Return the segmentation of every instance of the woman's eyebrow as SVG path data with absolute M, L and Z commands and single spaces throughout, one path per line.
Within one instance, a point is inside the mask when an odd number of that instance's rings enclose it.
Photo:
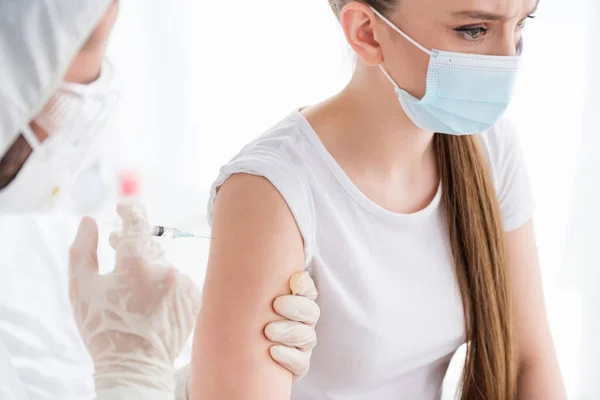
M 479 20 L 500 21 L 505 21 L 510 20 L 513 16 L 508 16 L 501 14 L 479 10 L 465 10 L 461 11 L 457 11 L 452 13 L 453 16 L 463 18 L 475 19 Z
M 507 16 L 502 14 L 491 12 L 479 10 L 464 10 L 462 11 L 457 11 L 452 13 L 453 16 L 457 17 L 475 19 L 479 20 L 498 21 L 507 21 L 515 17 L 513 16 Z M 537 9 L 541 0 L 538 0 L 532 10 L 527 14 L 533 14 Z

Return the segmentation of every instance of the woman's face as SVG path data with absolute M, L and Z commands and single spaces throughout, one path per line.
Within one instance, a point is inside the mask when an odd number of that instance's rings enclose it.
M 535 11 L 539 0 L 398 0 L 397 5 L 385 16 L 401 30 L 425 48 L 456 52 L 502 56 L 515 55 L 526 24 Z M 419 98 L 424 97 L 429 56 L 404 38 L 374 15 L 375 21 L 370 26 L 373 36 L 379 47 L 382 62 L 401 88 Z

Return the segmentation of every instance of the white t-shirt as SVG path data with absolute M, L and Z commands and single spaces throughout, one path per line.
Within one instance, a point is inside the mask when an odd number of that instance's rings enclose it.
M 279 190 L 291 210 L 304 238 L 307 268 L 317 283 L 322 314 L 317 330 L 319 342 L 313 353 L 311 369 L 305 378 L 293 386 L 292 400 L 342 399 L 346 400 L 439 399 L 443 380 L 450 360 L 456 349 L 465 342 L 464 317 L 460 293 L 455 277 L 453 262 L 443 211 L 440 206 L 441 188 L 427 208 L 413 214 L 396 214 L 378 206 L 361 193 L 328 152 L 315 132 L 300 112 L 294 112 L 269 131 L 248 145 L 229 163 L 223 166 L 211 192 L 209 203 L 209 222 L 217 189 L 231 174 L 243 172 L 265 177 Z M 490 162 L 506 231 L 514 230 L 532 218 L 533 207 L 528 178 L 514 130 L 507 122 L 503 121 L 481 137 L 484 150 Z

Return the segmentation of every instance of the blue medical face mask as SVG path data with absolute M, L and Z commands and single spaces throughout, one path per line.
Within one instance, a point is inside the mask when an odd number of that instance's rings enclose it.
M 402 108 L 415 125 L 426 131 L 457 135 L 474 134 L 484 132 L 492 128 L 505 112 L 513 95 L 520 59 L 521 43 L 517 51 L 518 56 L 491 56 L 431 50 L 426 49 L 399 29 L 379 12 L 373 8 L 375 14 L 415 46 L 430 55 L 425 96 L 421 99 L 417 99 L 398 86 L 381 64 L 380 68 L 393 85 Z

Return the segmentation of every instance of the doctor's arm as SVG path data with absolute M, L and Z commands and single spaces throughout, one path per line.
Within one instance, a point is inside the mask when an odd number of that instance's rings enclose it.
M 265 178 L 238 173 L 229 178 L 221 188 L 216 199 L 213 216 L 213 234 L 203 296 L 203 306 L 197 321 L 194 340 L 191 382 L 191 399 L 284 400 L 290 398 L 291 392 L 292 374 L 272 361 L 270 355 L 271 343 L 263 336 L 263 329 L 268 323 L 280 319 L 272 310 L 272 300 L 278 296 L 289 293 L 288 282 L 290 276 L 304 269 L 303 241 L 291 212 L 277 190 Z
M 533 226 L 531 220 L 523 226 L 506 234 L 509 266 L 514 289 L 515 320 L 518 363 L 518 381 L 517 398 L 525 400 L 565 400 L 567 396 L 564 387 L 549 327 L 543 293 L 542 282 Z

